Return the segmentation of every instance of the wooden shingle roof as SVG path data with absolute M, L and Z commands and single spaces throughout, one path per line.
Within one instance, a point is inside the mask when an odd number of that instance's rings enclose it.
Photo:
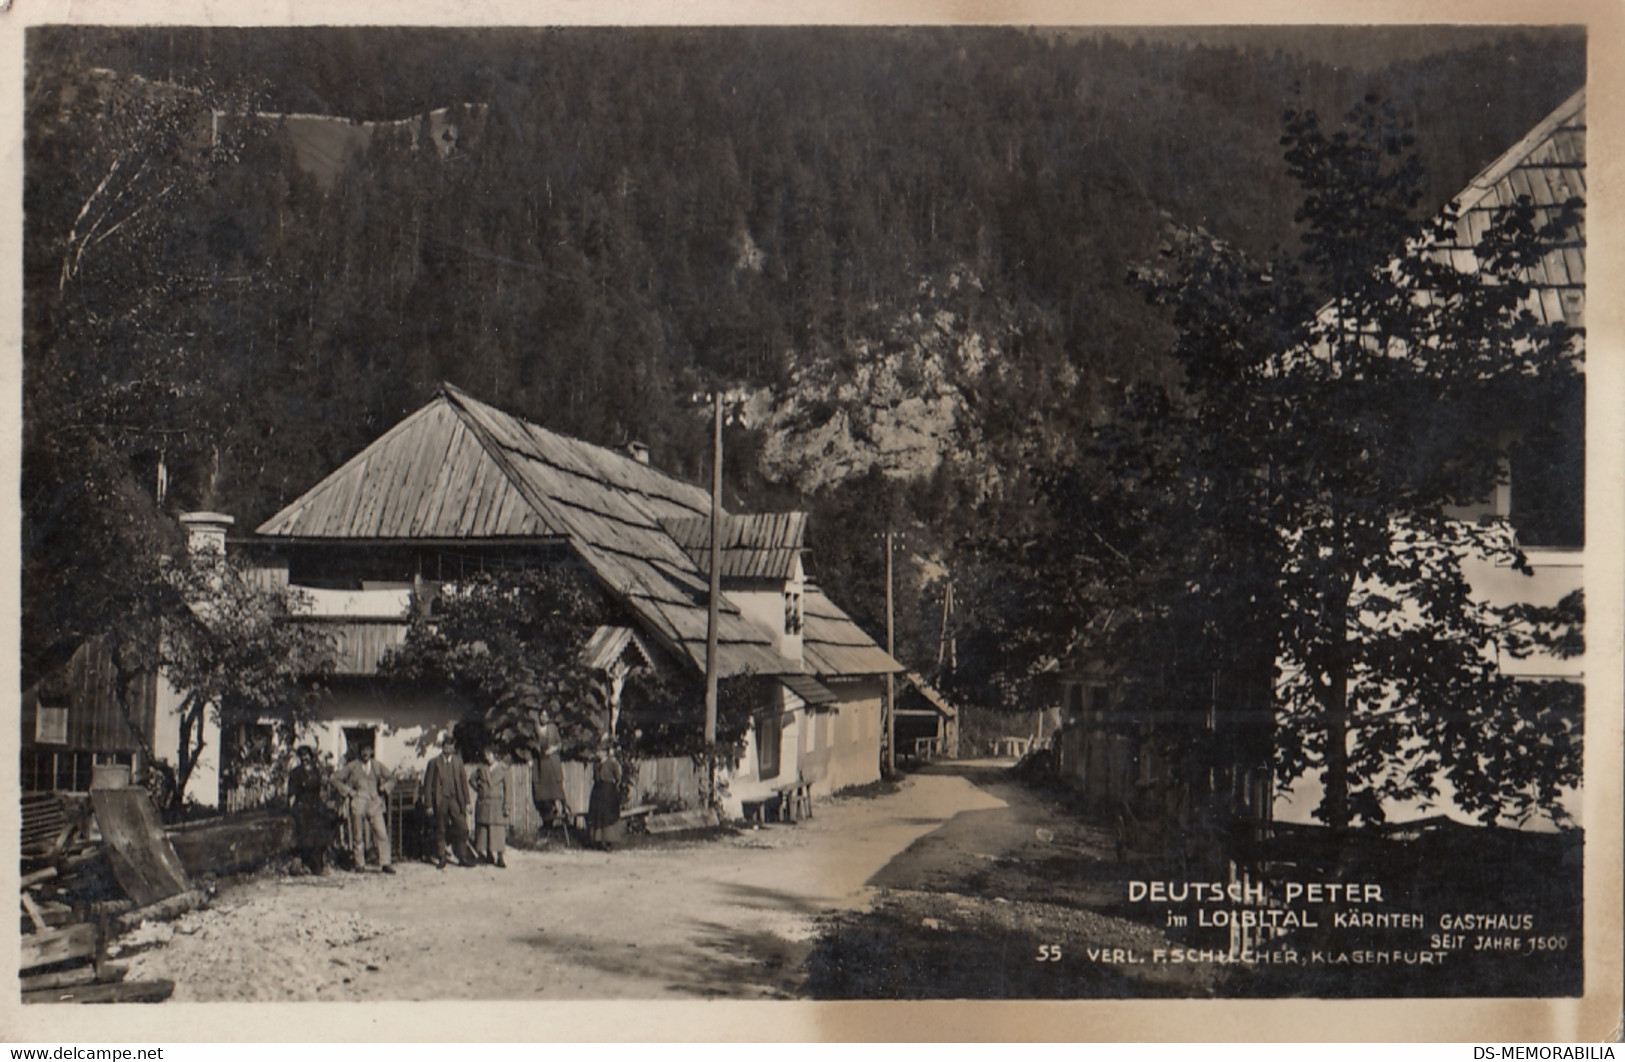
M 1473 273 L 1478 266 L 1472 248 L 1481 240 L 1496 212 L 1527 196 L 1536 211 L 1536 225 L 1543 224 L 1571 197 L 1584 202 L 1586 195 L 1586 109 L 1584 88 L 1565 101 L 1517 143 L 1472 180 L 1455 201 L 1458 214 L 1454 238 L 1434 247 L 1434 253 L 1448 258 L 1460 270 Z M 1545 323 L 1564 321 L 1576 329 L 1584 326 L 1585 242 L 1582 228 L 1532 266 L 1528 278 L 1535 289 L 1529 308 Z
M 613 594 L 630 607 L 657 641 L 703 670 L 706 650 L 707 580 L 661 523 L 704 515 L 710 510 L 708 493 L 627 456 L 549 431 L 477 401 L 455 387 L 444 385 L 438 396 L 257 529 L 260 536 L 328 541 L 429 538 L 480 540 L 541 537 L 566 541 Z M 783 672 L 786 667 L 769 634 L 752 623 L 725 596 L 720 604 L 719 661 L 721 674 Z
M 804 549 L 806 514 L 798 512 L 771 514 L 730 515 L 723 518 L 721 541 L 721 574 L 724 579 L 738 578 L 784 580 L 792 577 L 796 560 Z M 665 521 L 665 528 L 706 575 L 710 569 L 710 519 L 706 516 L 681 518 Z
M 844 612 L 816 587 L 807 585 L 803 598 L 804 625 L 803 632 L 803 655 L 809 672 L 822 677 L 902 672 L 903 667 L 887 653 Z

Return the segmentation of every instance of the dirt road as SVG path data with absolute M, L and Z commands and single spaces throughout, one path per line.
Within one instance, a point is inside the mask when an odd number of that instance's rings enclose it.
M 1114 860 L 1112 836 L 1012 777 L 1004 764 L 959 761 L 930 767 L 917 781 L 946 776 L 968 780 L 996 800 L 990 806 L 964 812 L 901 852 L 873 877 L 874 904 L 829 917 L 807 962 L 803 993 L 818 998 L 885 999 L 940 998 L 1001 999 L 1072 999 L 1210 995 L 1223 977 L 1216 966 L 1113 962 L 1112 953 L 1145 956 L 1172 943 L 1159 929 L 1123 917 L 1125 883 L 1134 871 Z
M 869 906 L 868 880 L 908 845 L 959 815 L 997 809 L 1002 803 L 959 775 L 911 777 L 896 793 L 820 804 L 812 820 L 793 826 L 770 826 L 728 837 L 607 852 L 581 850 L 509 851 L 507 870 L 402 864 L 397 876 L 337 873 L 329 877 L 261 877 L 226 888 L 212 908 L 130 934 L 119 942 L 133 979 L 173 978 L 177 1000 L 414 1000 L 443 999 L 784 998 L 798 993 L 821 915 Z

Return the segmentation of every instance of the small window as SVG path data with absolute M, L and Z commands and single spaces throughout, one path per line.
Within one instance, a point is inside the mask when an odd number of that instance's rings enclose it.
M 785 591 L 785 621 L 784 630 L 787 635 L 800 635 L 803 631 L 804 623 L 802 599 L 801 593 L 794 591 Z
M 51 790 L 54 776 L 54 753 L 44 751 L 24 750 L 21 759 L 21 779 L 22 789 L 26 792 L 33 792 Z
M 782 715 L 775 709 L 755 716 L 757 749 L 758 777 L 764 780 L 775 778 L 780 774 L 780 750 L 782 738 Z
M 45 744 L 65 745 L 67 741 L 68 723 L 68 707 L 48 707 L 41 704 L 36 710 L 36 730 L 35 739 L 38 743 Z
M 350 758 L 356 757 L 362 748 L 372 749 L 376 756 L 376 741 L 377 729 L 373 727 L 344 727 L 343 732 L 346 745 L 346 755 Z

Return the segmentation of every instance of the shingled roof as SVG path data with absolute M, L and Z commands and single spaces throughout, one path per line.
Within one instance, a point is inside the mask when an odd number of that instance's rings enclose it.
M 784 580 L 792 577 L 796 560 L 804 549 L 806 514 L 798 512 L 772 514 L 728 515 L 722 520 L 721 551 L 721 576 L 726 579 L 738 578 Z M 710 519 L 706 517 L 673 519 L 665 522 L 666 529 L 695 562 L 703 574 L 710 574 Z
M 1482 238 L 1497 212 L 1526 196 L 1536 209 L 1536 224 L 1543 224 L 1570 199 L 1578 198 L 1583 205 L 1586 195 L 1586 104 L 1584 88 L 1574 94 L 1470 182 L 1455 200 L 1458 216 L 1453 240 L 1435 245 L 1434 253 L 1447 256 L 1463 272 L 1477 272 L 1478 265 L 1472 249 Z M 1583 328 L 1585 293 L 1585 243 L 1583 229 L 1556 246 L 1530 268 L 1529 281 L 1535 288 L 1529 307 L 1545 324 L 1564 320 L 1573 328 Z
M 610 591 L 627 604 L 659 642 L 703 670 L 706 650 L 707 580 L 661 523 L 709 514 L 708 493 L 625 455 L 549 431 L 478 401 L 446 384 L 435 398 L 258 528 L 260 536 L 309 541 L 452 539 L 482 540 L 551 539 L 566 542 Z M 779 674 L 788 668 L 769 634 L 751 622 L 724 596 L 719 630 L 720 674 Z
M 807 585 L 803 598 L 803 655 L 809 672 L 822 677 L 898 672 L 904 669 L 868 636 L 848 615 L 832 602 L 815 586 Z

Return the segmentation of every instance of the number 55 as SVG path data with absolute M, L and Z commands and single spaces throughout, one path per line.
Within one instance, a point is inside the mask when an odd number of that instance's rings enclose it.
M 1060 945 L 1045 944 L 1039 946 L 1036 961 L 1043 962 L 1059 962 L 1062 957 L 1062 949 Z

